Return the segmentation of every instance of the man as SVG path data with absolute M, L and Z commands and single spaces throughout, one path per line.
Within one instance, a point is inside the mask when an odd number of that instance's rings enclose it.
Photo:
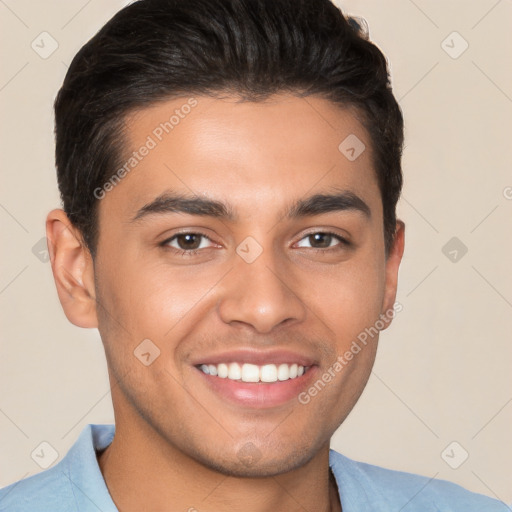
M 88 425 L 64 459 L 52 468 L 1 490 L 0 510 L 47 511 L 73 510 L 168 511 L 495 511 L 508 510 L 503 504 L 450 483 L 355 462 L 329 449 L 330 438 L 351 411 L 365 387 L 374 361 L 379 331 L 386 328 L 394 317 L 398 270 L 404 247 L 404 223 L 396 219 L 395 208 L 401 189 L 402 115 L 390 89 L 385 57 L 327 0 L 139 0 L 120 11 L 74 58 L 56 101 L 56 161 L 63 206 L 47 215 L 47 236 L 57 291 L 67 318 L 76 326 L 99 328 L 108 364 L 116 426 Z M 360 337 L 372 327 L 378 334 Z

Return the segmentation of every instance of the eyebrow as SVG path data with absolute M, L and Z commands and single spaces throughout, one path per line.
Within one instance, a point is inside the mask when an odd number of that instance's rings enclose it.
M 138 210 L 130 222 L 135 222 L 152 215 L 175 213 L 181 213 L 199 216 L 205 216 L 233 222 L 237 222 L 238 216 L 230 204 L 204 197 L 196 196 L 188 196 L 180 193 L 166 192 Z M 371 210 L 367 203 L 354 193 L 350 191 L 341 191 L 333 194 L 322 193 L 299 199 L 284 210 L 283 216 L 289 219 L 294 219 L 340 211 L 353 211 L 362 213 L 368 220 L 371 216 Z

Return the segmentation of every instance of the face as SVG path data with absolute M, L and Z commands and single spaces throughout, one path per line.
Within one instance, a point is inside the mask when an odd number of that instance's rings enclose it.
M 353 111 L 340 109 L 324 99 L 278 95 L 260 103 L 202 97 L 174 99 L 130 115 L 126 128 L 126 171 L 99 201 L 99 236 L 94 271 L 97 319 L 111 375 L 116 383 L 112 391 L 117 423 L 124 418 L 136 418 L 170 447 L 203 464 L 227 474 L 253 476 L 273 475 L 301 466 L 329 444 L 330 437 L 352 409 L 367 382 L 375 356 L 378 335 L 358 343 L 358 337 L 393 307 L 401 248 L 395 248 L 386 260 L 384 244 L 382 204 L 373 163 L 370 138 Z M 341 145 L 348 136 L 352 144 Z

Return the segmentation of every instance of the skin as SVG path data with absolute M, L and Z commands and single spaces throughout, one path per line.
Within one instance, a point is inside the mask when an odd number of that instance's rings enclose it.
M 248 512 L 283 510 L 341 510 L 335 483 L 329 478 L 329 440 L 361 395 L 371 371 L 377 347 L 377 336 L 305 406 L 294 399 L 281 406 L 257 409 L 229 404 L 207 386 L 192 362 L 202 355 L 246 346 L 263 350 L 276 347 L 305 352 L 315 358 L 320 377 L 366 328 L 373 325 L 395 302 L 398 271 L 404 248 L 404 223 L 398 220 L 394 243 L 387 258 L 384 245 L 382 203 L 372 160 L 371 141 L 354 111 L 340 108 L 323 99 L 280 94 L 259 103 L 196 96 L 198 104 L 99 204 L 99 240 L 94 261 L 62 209 L 48 214 L 47 229 L 52 267 L 59 296 L 67 318 L 78 327 L 98 327 L 107 356 L 117 432 L 111 446 L 97 458 L 113 500 L 121 511 L 166 510 L 230 511 L 243 509 Z M 131 223 L 137 211 L 165 191 L 176 191 L 228 202 L 239 217 L 236 221 L 170 212 L 152 215 Z M 297 199 L 338 190 L 353 191 L 370 207 L 370 218 L 355 210 L 338 211 L 297 219 L 286 219 L 280 212 Z M 129 115 L 126 126 L 126 152 L 138 149 L 157 126 L 188 100 L 179 97 Z M 181 237 L 163 247 L 158 245 L 179 232 L 204 232 L 197 255 L 179 255 L 187 246 Z M 352 163 L 337 148 L 349 134 L 355 134 L 367 149 Z M 160 349 L 160 356 L 147 367 L 132 353 L 143 339 L 149 339 Z M 250 265 L 236 253 L 237 246 L 250 235 L 264 250 Z M 351 241 L 347 248 L 334 237 L 323 244 L 308 236 L 329 230 Z M 258 454 L 250 464 L 241 462 L 240 452 L 245 445 Z

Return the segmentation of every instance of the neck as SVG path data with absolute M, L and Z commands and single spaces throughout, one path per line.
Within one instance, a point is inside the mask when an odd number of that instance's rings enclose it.
M 342 512 L 336 483 L 329 468 L 329 445 L 322 447 L 307 464 L 286 473 L 274 476 L 258 478 L 227 476 L 196 461 L 171 445 L 149 428 L 136 428 L 132 422 L 116 422 L 116 433 L 110 446 L 98 456 L 98 463 L 110 493 L 119 511 L 128 512 L 143 510 L 165 511 L 170 509 L 197 512 L 212 510 L 219 512 L 239 510 L 242 502 L 244 512 L 263 512 L 279 510 L 295 511 L 312 510 L 320 512 Z

